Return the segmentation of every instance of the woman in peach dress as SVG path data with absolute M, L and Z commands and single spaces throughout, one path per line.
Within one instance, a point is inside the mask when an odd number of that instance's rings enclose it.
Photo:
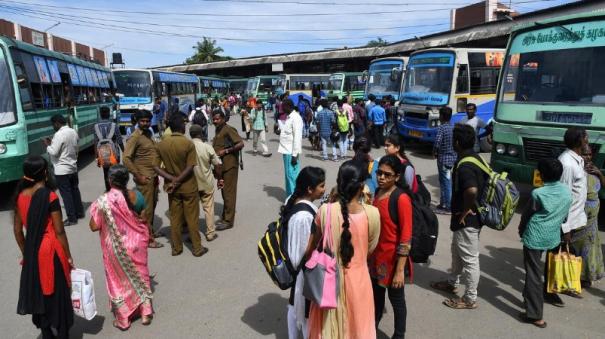
M 372 287 L 367 263 L 368 257 L 376 246 L 379 237 L 380 227 L 380 217 L 377 209 L 370 205 L 360 203 L 364 183 L 367 178 L 367 170 L 354 161 L 347 161 L 340 167 L 337 180 L 338 202 L 331 204 L 324 204 L 317 215 L 316 220 L 316 228 L 310 238 L 310 244 L 307 255 L 316 247 L 318 241 L 321 237 L 329 207 L 331 216 L 330 222 L 333 238 L 335 256 L 338 262 L 339 276 L 339 292 L 337 309 L 321 310 L 318 305 L 311 303 L 311 307 L 309 319 L 309 338 L 350 339 L 369 339 L 376 338 Z

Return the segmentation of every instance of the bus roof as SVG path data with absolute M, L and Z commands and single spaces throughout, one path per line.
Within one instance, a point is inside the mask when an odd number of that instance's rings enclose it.
M 566 22 L 581 21 L 587 21 L 590 19 L 605 19 L 605 8 L 602 8 L 591 11 L 562 16 L 551 18 L 545 20 L 539 21 L 535 21 L 531 23 L 527 24 L 521 24 L 516 26 L 512 28 L 511 33 L 518 33 L 521 31 L 544 28 L 543 26 L 551 26 L 559 24 Z
M 409 57 L 386 57 L 384 58 L 379 58 L 371 60 L 370 64 L 374 63 L 390 61 L 396 61 L 407 62 L 407 59 L 409 59 Z
M 338 75 L 351 76 L 361 75 L 364 73 L 362 72 L 334 72 L 336 73 L 332 73 L 330 76 Z
M 0 42 L 10 48 L 15 48 L 29 53 L 43 56 L 50 57 L 70 63 L 95 69 L 103 71 L 109 71 L 108 68 L 93 62 L 86 61 L 76 57 L 53 51 L 43 48 L 24 42 L 7 37 L 3 36 L 0 36 Z
M 431 52 L 453 52 L 457 51 L 472 52 L 503 52 L 506 50 L 503 48 L 430 48 L 428 49 L 424 49 L 415 51 L 409 56 L 411 56 L 422 53 Z

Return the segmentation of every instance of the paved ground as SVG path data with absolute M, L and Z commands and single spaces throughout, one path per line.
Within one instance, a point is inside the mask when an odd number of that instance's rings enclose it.
M 271 283 L 257 257 L 255 244 L 269 221 L 275 219 L 280 202 L 284 200 L 282 161 L 276 153 L 277 141 L 272 133 L 270 146 L 275 155 L 269 159 L 251 156 L 251 142 L 246 142 L 245 170 L 240 173 L 238 213 L 235 229 L 220 233 L 218 240 L 208 244 L 210 252 L 202 258 L 194 258 L 187 249 L 180 257 L 171 257 L 167 239 L 161 238 L 166 247 L 150 250 L 149 266 L 153 278 L 155 317 L 152 326 L 144 327 L 137 320 L 126 334 L 111 327 L 112 317 L 109 311 L 98 234 L 89 232 L 86 219 L 66 230 L 76 266 L 92 271 L 96 284 L 95 288 L 99 315 L 90 322 L 77 318 L 71 333 L 74 338 L 97 336 L 105 338 L 232 338 L 287 338 L 286 317 L 287 292 L 282 292 Z M 430 289 L 429 282 L 443 277 L 450 263 L 449 248 L 451 236 L 447 217 L 439 216 L 441 228 L 437 252 L 429 265 L 417 265 L 414 284 L 406 286 L 408 338 L 603 338 L 605 331 L 603 316 L 605 309 L 605 290 L 602 284 L 585 292 L 583 301 L 564 297 L 566 308 L 545 307 L 545 318 L 548 322 L 548 329 L 539 329 L 520 323 L 516 317 L 521 308 L 521 292 L 523 284 L 522 249 L 515 227 L 519 216 L 506 231 L 498 232 L 487 229 L 482 233 L 481 265 L 482 273 L 479 289 L 479 308 L 475 310 L 452 310 L 441 305 L 444 295 Z M 0 257 L 0 326 L 3 338 L 35 338 L 39 335 L 29 318 L 15 314 L 18 292 L 19 269 L 18 262 L 19 254 L 12 235 L 12 213 L 7 208 L 11 193 L 9 185 L 0 186 L 1 200 L 0 224 L 4 225 L 4 235 L 0 240 L 3 253 Z M 435 163 L 428 155 L 426 146 L 411 146 L 409 153 L 418 171 L 424 178 L 434 198 L 438 196 L 438 182 Z M 98 197 L 103 188 L 102 173 L 90 160 L 80 171 L 81 189 L 86 207 Z M 328 186 L 334 186 L 338 163 L 321 161 L 317 154 L 309 151 L 305 146 L 302 164 L 320 166 L 326 169 Z M 157 210 L 156 226 L 168 234 L 167 197 L 162 192 Z M 385 338 L 392 333 L 392 311 L 388 305 L 388 311 L 380 327 L 379 337 Z M 217 214 L 222 207 L 220 194 L 217 194 Z M 383 155 L 381 150 L 375 150 L 375 156 Z

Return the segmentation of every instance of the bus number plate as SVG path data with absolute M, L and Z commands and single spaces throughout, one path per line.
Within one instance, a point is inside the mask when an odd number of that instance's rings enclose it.
M 423 133 L 418 131 L 409 131 L 408 134 L 413 137 L 421 138 L 423 137 Z
M 539 172 L 536 168 L 533 173 L 533 186 L 535 187 L 539 187 L 543 186 L 543 182 Z

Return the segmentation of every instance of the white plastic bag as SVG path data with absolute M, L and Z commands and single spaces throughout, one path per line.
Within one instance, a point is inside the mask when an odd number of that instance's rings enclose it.
M 91 272 L 81 269 L 75 269 L 71 271 L 72 292 L 71 295 L 73 309 L 75 314 L 87 320 L 91 320 L 96 316 L 97 312 L 94 289 L 94 285 Z

